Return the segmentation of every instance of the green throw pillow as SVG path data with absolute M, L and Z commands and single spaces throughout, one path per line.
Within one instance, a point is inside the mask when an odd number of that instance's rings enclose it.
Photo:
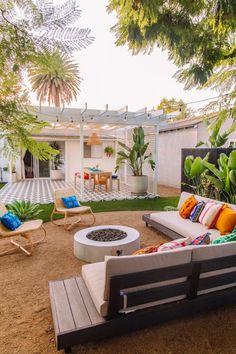
M 211 243 L 216 244 L 221 244 L 229 242 L 236 241 L 236 229 L 235 229 L 232 231 L 234 232 L 225 236 L 222 236 L 216 239 Z

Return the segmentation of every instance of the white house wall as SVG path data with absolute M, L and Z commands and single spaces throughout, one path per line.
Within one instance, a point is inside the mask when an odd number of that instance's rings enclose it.
M 190 128 L 188 129 L 184 129 L 167 132 L 163 132 L 159 134 L 159 144 L 158 167 L 158 183 L 175 187 L 180 188 L 181 184 L 181 148 L 191 148 L 195 147 L 197 140 L 197 128 Z

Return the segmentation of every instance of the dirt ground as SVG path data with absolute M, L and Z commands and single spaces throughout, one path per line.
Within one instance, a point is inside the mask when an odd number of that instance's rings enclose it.
M 0 354 L 50 354 L 56 353 L 52 320 L 49 300 L 48 281 L 78 275 L 83 263 L 73 256 L 73 234 L 77 229 L 67 232 L 61 227 L 52 226 L 49 222 L 46 226 L 49 241 L 36 247 L 33 256 L 29 257 L 21 253 L 0 257 Z M 146 354 L 150 353 L 169 354 L 213 354 L 227 354 L 236 353 L 236 307 L 221 309 L 212 313 L 198 314 L 192 318 L 171 322 L 129 334 L 82 346 L 75 347 L 72 353 L 89 354 Z M 137 228 L 141 234 L 142 246 L 152 245 L 168 239 L 151 228 L 146 228 L 141 219 L 143 212 L 112 212 L 108 213 L 97 213 L 97 224 L 115 224 L 122 224 Z M 2 240 L 0 246 L 4 246 L 5 241 Z

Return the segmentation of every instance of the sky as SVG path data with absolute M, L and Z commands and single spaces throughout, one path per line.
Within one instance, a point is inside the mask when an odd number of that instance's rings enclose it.
M 95 41 L 87 48 L 73 54 L 80 65 L 80 74 L 83 80 L 80 87 L 81 92 L 76 102 L 71 103 L 71 107 L 84 107 L 86 101 L 89 108 L 103 109 L 107 103 L 110 109 L 114 110 L 119 109 L 127 105 L 130 111 L 135 111 L 145 107 L 150 109 L 158 105 L 163 97 L 181 99 L 187 103 L 217 96 L 216 92 L 209 90 L 184 90 L 184 85 L 177 82 L 173 75 L 178 69 L 173 63 L 168 60 L 167 52 L 164 52 L 157 48 L 149 55 L 138 54 L 134 56 L 129 50 L 127 46 L 119 47 L 115 46 L 115 35 L 109 30 L 116 22 L 116 18 L 115 13 L 109 14 L 105 11 L 109 0 L 77 0 L 82 12 L 81 16 L 78 22 L 80 28 L 91 28 L 91 34 L 95 37 Z M 188 106 L 194 109 L 203 106 L 208 102 L 196 104 Z M 32 94 L 32 102 L 36 103 L 35 96 Z

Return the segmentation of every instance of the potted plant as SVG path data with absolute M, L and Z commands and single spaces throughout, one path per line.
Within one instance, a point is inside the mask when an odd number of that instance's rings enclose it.
M 156 169 L 155 168 L 155 163 L 152 159 L 152 153 L 146 154 L 149 143 L 145 143 L 145 138 L 144 131 L 142 127 L 138 127 L 133 130 L 133 141 L 134 143 L 132 147 L 129 147 L 119 141 L 119 145 L 124 149 L 117 153 L 119 158 L 117 158 L 115 171 L 116 173 L 126 160 L 128 164 L 134 175 L 129 177 L 131 192 L 136 195 L 142 195 L 146 193 L 148 188 L 148 176 L 143 175 L 143 163 L 149 163 L 152 170 Z
M 54 142 L 50 144 L 51 147 L 59 152 L 57 153 L 59 154 L 54 155 L 52 158 L 51 162 L 50 177 L 53 180 L 58 180 L 63 179 L 63 175 L 61 170 L 60 168 L 63 164 L 63 162 L 61 158 L 61 150 L 59 144 L 56 142 Z
M 12 171 L 10 176 L 10 170 L 9 166 L 7 166 L 3 167 L 3 177 L 2 175 L 3 182 L 16 182 L 17 180 L 16 172 L 16 168 L 15 165 L 12 165 Z
M 106 146 L 104 149 L 104 153 L 105 153 L 107 157 L 111 157 L 114 153 L 114 150 L 112 146 Z

